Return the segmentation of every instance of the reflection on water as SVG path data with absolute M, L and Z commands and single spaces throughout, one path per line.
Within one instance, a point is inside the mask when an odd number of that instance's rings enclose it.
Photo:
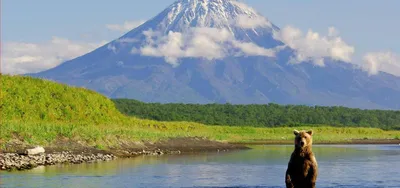
M 3 171 L 0 175 L 0 187 L 284 187 L 284 176 L 293 146 L 254 146 L 254 150 L 241 151 L 226 153 L 214 153 L 195 155 L 155 156 L 139 157 L 131 159 L 121 159 L 114 161 L 89 164 L 71 165 L 61 165 L 37 168 L 29 171 L 7 173 Z M 387 145 L 372 145 L 340 146 L 335 145 L 324 146 L 318 145 L 313 147 L 319 166 L 318 187 L 400 187 L 400 179 L 398 175 L 400 171 L 400 147 Z

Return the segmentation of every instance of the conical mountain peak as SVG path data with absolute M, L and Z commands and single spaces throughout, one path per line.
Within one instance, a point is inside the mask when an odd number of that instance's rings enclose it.
M 198 27 L 225 28 L 233 32 L 238 29 L 248 29 L 267 28 L 271 30 L 273 27 L 270 21 L 252 8 L 241 2 L 234 0 L 180 0 L 175 2 L 158 15 L 149 21 L 156 21 L 157 30 L 162 32 L 175 31 L 180 32 L 185 31 L 189 28 Z

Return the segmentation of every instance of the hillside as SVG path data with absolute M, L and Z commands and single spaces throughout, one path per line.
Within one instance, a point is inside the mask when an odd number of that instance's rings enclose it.
M 1 121 L 43 122 L 53 122 L 51 123 L 61 122 L 76 123 L 89 122 L 92 124 L 97 124 L 111 122 L 119 122 L 123 116 L 115 107 L 114 103 L 107 98 L 93 91 L 82 88 L 77 88 L 53 82 L 40 79 L 23 76 L 18 76 L 0 75 L 1 86 L 0 101 Z
M 400 130 L 400 111 L 370 110 L 365 110 L 342 107 L 329 107 L 317 106 L 313 107 L 298 105 L 279 105 L 275 104 L 259 105 L 243 105 L 221 104 L 210 104 L 206 105 L 194 104 L 174 104 L 146 103 L 135 100 L 123 99 L 113 99 L 118 109 L 124 114 L 141 118 L 163 121 L 191 121 L 211 125 L 251 126 L 260 127 L 269 127 L 292 126 L 310 125 L 314 126 L 327 125 L 338 127 L 373 127 L 385 129 L 395 129 Z

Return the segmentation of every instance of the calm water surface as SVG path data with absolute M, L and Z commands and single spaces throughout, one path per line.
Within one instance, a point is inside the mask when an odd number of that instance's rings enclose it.
M 140 157 L 132 159 L 121 159 L 114 161 L 90 164 L 72 165 L 63 165 L 44 167 L 22 172 L 0 172 L 0 187 L 135 187 L 278 187 L 284 187 L 284 177 L 288 161 L 294 146 L 258 146 L 252 150 L 223 153 L 213 153 L 197 155 L 163 156 Z M 314 146 L 314 151 L 319 164 L 319 175 L 317 181 L 317 187 L 350 187 L 354 188 L 361 187 L 371 188 L 380 187 L 395 187 L 400 188 L 400 145 L 362 145 L 344 146 L 340 145 L 330 146 L 321 146 Z

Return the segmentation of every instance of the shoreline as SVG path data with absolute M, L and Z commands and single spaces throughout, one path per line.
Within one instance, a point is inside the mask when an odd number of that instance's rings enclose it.
M 349 139 L 351 140 L 335 141 L 313 141 L 313 145 L 382 145 L 387 144 L 392 145 L 400 145 L 400 139 Z M 256 141 L 240 142 L 229 142 L 230 144 L 247 145 L 291 145 L 295 142 L 291 140 L 254 140 Z
M 191 154 L 213 152 L 226 152 L 230 151 L 252 149 L 250 146 L 259 145 L 291 145 L 294 141 L 286 140 L 259 140 L 244 142 L 219 142 L 196 137 L 194 138 L 176 138 L 153 143 L 149 142 L 134 142 L 126 144 L 122 144 L 118 147 L 101 150 L 95 148 L 82 145 L 78 146 L 73 142 L 63 142 L 69 146 L 45 147 L 46 151 L 45 153 L 34 155 L 26 155 L 21 148 L 5 151 L 0 151 L 0 171 L 29 170 L 41 166 L 46 166 L 60 164 L 74 164 L 89 163 L 114 160 L 118 158 L 130 158 L 145 155 L 170 155 Z M 384 145 L 388 144 L 393 145 L 400 145 L 400 139 L 355 139 L 353 140 L 326 142 L 315 142 L 314 145 Z
M 154 143 L 150 142 L 134 142 L 122 143 L 117 147 L 112 147 L 106 150 L 102 150 L 80 144 L 74 141 L 60 139 L 54 143 L 54 146 L 44 147 L 45 153 L 30 155 L 25 154 L 25 150 L 35 146 L 21 146 L 21 143 L 8 144 L 8 150 L 4 151 L 0 151 L 0 171 L 12 171 L 16 170 L 20 171 L 33 169 L 39 166 L 46 166 L 60 164 L 76 164 L 97 162 L 113 160 L 119 158 L 131 158 L 146 155 L 170 155 L 191 154 L 213 152 L 225 152 L 239 150 L 252 149 L 241 144 L 232 144 L 225 142 L 212 141 L 202 138 L 195 137 L 193 138 L 176 138 L 160 141 Z

